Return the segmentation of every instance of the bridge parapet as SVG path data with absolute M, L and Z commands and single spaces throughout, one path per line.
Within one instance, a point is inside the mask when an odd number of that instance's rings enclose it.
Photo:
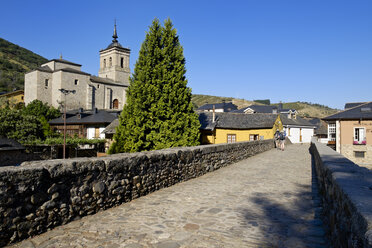
M 101 210 L 110 208 L 165 187 L 196 177 L 273 148 L 274 144 L 273 140 L 258 141 L 168 149 L 148 152 L 119 154 L 98 158 L 84 158 L 27 162 L 18 167 L 0 167 L 0 247 L 46 231 L 51 228 L 67 223 L 77 218 L 95 213 Z
M 317 142 L 313 140 L 310 148 L 312 153 L 323 202 L 325 221 L 329 224 L 330 230 L 329 236 L 334 247 L 372 247 L 372 172 L 366 168 L 357 165 L 325 145 Z

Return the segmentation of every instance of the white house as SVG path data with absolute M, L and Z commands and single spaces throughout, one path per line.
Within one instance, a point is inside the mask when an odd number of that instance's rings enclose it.
M 287 136 L 292 143 L 310 143 L 311 139 L 314 135 L 314 130 L 317 126 L 304 119 L 295 115 L 287 114 L 289 115 L 283 114 L 280 115 L 280 116 L 283 126 L 284 131 L 285 131 Z

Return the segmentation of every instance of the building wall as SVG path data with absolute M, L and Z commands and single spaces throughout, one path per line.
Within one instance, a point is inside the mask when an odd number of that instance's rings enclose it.
M 38 71 L 37 76 L 38 74 L 37 81 L 37 99 L 43 102 L 51 103 L 52 101 L 52 92 L 53 86 L 55 87 L 57 87 L 53 85 L 53 77 L 52 73 L 46 72 Z M 45 84 L 45 80 L 48 80 L 48 85 L 46 88 Z
M 96 127 L 88 127 L 87 130 L 87 138 L 90 139 L 94 139 L 98 137 L 95 137 Z M 100 139 L 104 139 L 105 137 L 104 133 L 103 135 L 102 133 L 105 128 L 106 127 L 98 127 L 99 129 L 99 137 Z
M 84 108 L 88 108 L 86 99 L 87 97 L 87 86 L 90 81 L 90 77 L 87 75 L 72 73 L 67 72 L 63 72 L 61 75 L 62 85 L 61 83 L 62 88 L 69 90 L 76 90 L 75 94 L 70 93 L 66 97 L 67 105 L 67 109 L 77 109 L 80 107 Z M 64 95 L 59 91 L 58 91 L 60 95 L 64 98 Z M 75 85 L 75 80 L 79 80 L 78 81 L 77 85 Z
M 216 128 L 213 134 L 210 132 L 203 131 L 201 132 L 202 138 L 201 137 L 202 142 L 208 142 L 216 144 L 220 144 L 227 143 L 227 135 L 229 134 L 236 135 L 236 142 L 249 141 L 250 141 L 250 135 L 258 135 L 259 140 L 262 136 L 264 140 L 269 139 L 273 139 L 275 133 L 277 129 L 282 130 L 283 128 L 280 118 L 279 114 L 272 128 L 252 129 L 244 129 L 246 130 L 238 129 L 228 129 Z M 207 143 L 202 143 L 205 144 Z
M 215 142 L 215 132 L 213 131 L 209 131 L 201 130 L 201 144 L 214 144 Z
M 272 139 L 273 137 L 273 130 L 271 129 L 258 129 L 244 130 L 228 129 L 224 129 L 216 128 L 215 144 L 218 144 L 227 143 L 227 135 L 235 134 L 236 136 L 236 142 L 249 141 L 250 139 L 250 135 L 259 135 L 259 140 L 262 135 L 264 140 L 265 139 Z
M 105 50 L 100 52 L 100 64 L 99 77 L 105 78 L 109 78 L 113 80 L 118 82 L 129 83 L 130 70 L 129 65 L 129 56 L 130 56 L 129 52 L 116 48 Z M 123 67 L 121 67 L 121 58 L 123 58 Z M 110 57 L 112 59 L 112 63 L 110 67 Z M 104 65 L 104 60 L 106 60 L 106 65 Z
M 37 81 L 39 71 L 33 71 L 25 74 L 24 93 L 25 94 L 24 99 L 25 105 L 26 105 L 35 99 L 37 99 L 37 92 L 38 79 Z
M 363 166 L 372 167 L 372 120 L 357 121 L 359 120 L 352 120 L 348 121 L 344 120 L 345 121 L 340 121 L 340 153 L 349 159 L 358 164 Z M 364 127 L 365 129 L 366 141 L 366 145 L 353 145 L 354 137 L 354 128 L 358 127 Z M 359 151 L 364 151 L 365 158 L 359 158 L 355 156 L 355 152 Z
M 312 128 L 308 128 L 290 127 L 286 127 L 285 130 L 288 137 L 292 143 L 310 143 L 312 138 L 314 134 L 314 129 Z M 301 142 L 300 139 L 300 134 L 302 137 Z

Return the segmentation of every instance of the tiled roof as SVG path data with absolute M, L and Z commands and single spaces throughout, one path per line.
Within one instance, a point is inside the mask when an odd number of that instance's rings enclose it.
M 49 61 L 47 62 L 49 62 L 53 61 L 61 63 L 68 64 L 76 66 L 81 66 L 80 64 L 74 63 L 70 61 L 62 59 L 53 59 Z
M 5 92 L 2 94 L 0 93 L 1 96 L 10 96 L 20 94 L 24 94 L 24 90 L 14 90 L 16 91 L 9 92 Z
M 283 113 L 287 113 L 291 111 L 294 112 L 297 110 L 293 109 L 280 109 L 276 106 L 270 105 L 251 105 L 249 106 L 232 112 L 239 113 L 246 113 L 244 112 L 248 109 L 252 109 L 254 112 L 255 113 L 273 113 L 273 110 L 276 109 L 277 109 L 278 112 Z
M 90 76 L 91 81 L 98 83 L 108 84 L 116 86 L 128 87 L 130 85 L 127 83 L 119 83 L 111 79 L 107 78 L 103 78 L 95 76 L 90 75 L 92 76 Z
M 346 103 L 344 107 L 345 110 L 348 109 L 361 105 L 367 103 L 365 102 L 356 102 L 352 103 Z
M 307 126 L 311 127 L 311 126 L 315 127 L 316 125 L 313 124 L 306 120 L 302 118 L 297 116 L 296 118 L 287 118 L 289 117 L 285 114 L 280 114 L 281 122 L 282 120 L 283 125 L 300 126 Z
M 196 110 L 200 111 L 209 110 L 213 110 L 213 106 L 215 106 L 215 109 L 224 109 L 224 112 L 229 112 L 235 110 L 237 110 L 237 106 L 234 104 L 230 102 L 226 103 L 222 103 L 206 104 L 203 105 Z
M 199 113 L 199 120 L 201 124 L 201 128 L 199 129 L 206 130 L 214 130 L 214 128 L 235 129 L 255 129 L 268 128 L 272 128 L 278 115 L 276 114 L 261 114 L 247 115 L 236 113 L 215 113 L 216 118 L 214 124 L 212 120 L 213 113 L 203 113 Z
M 97 123 L 108 124 L 112 122 L 113 120 L 117 118 L 117 113 L 110 112 L 105 110 L 97 110 L 97 113 L 94 109 L 90 111 L 86 111 L 80 112 L 73 111 L 75 112 L 70 111 L 67 113 L 66 124 L 90 124 Z M 49 124 L 56 125 L 63 125 L 64 121 L 63 116 L 60 117 L 49 121 Z
M 55 71 L 61 71 L 73 73 L 79 74 L 86 75 L 90 76 L 90 74 L 82 71 L 80 70 L 78 70 L 70 68 L 66 67 L 68 68 L 63 68 Z
M 325 120 L 347 120 L 366 119 L 372 119 L 372 102 L 368 102 L 361 105 L 357 105 L 357 106 L 337 113 L 324 118 L 322 119 Z
M 116 128 L 119 124 L 119 120 L 118 118 L 114 120 L 102 131 L 102 133 L 109 134 L 115 134 L 116 130 Z
M 46 72 L 52 73 L 53 71 L 47 66 L 39 66 L 41 67 L 37 67 L 35 70 Z
M 309 121 L 309 122 L 315 126 L 316 126 L 315 130 L 315 134 L 328 134 L 328 128 L 326 123 L 319 118 L 312 118 L 307 120 Z

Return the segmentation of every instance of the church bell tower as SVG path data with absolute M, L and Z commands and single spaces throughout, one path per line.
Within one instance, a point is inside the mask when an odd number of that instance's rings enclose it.
M 116 20 L 115 22 L 114 29 L 113 38 L 112 42 L 107 48 L 100 51 L 100 62 L 99 77 L 108 78 L 120 83 L 128 84 L 130 75 L 129 61 L 130 57 L 130 49 L 122 47 L 120 43 L 119 43 L 117 39 L 118 37 L 116 27 Z

